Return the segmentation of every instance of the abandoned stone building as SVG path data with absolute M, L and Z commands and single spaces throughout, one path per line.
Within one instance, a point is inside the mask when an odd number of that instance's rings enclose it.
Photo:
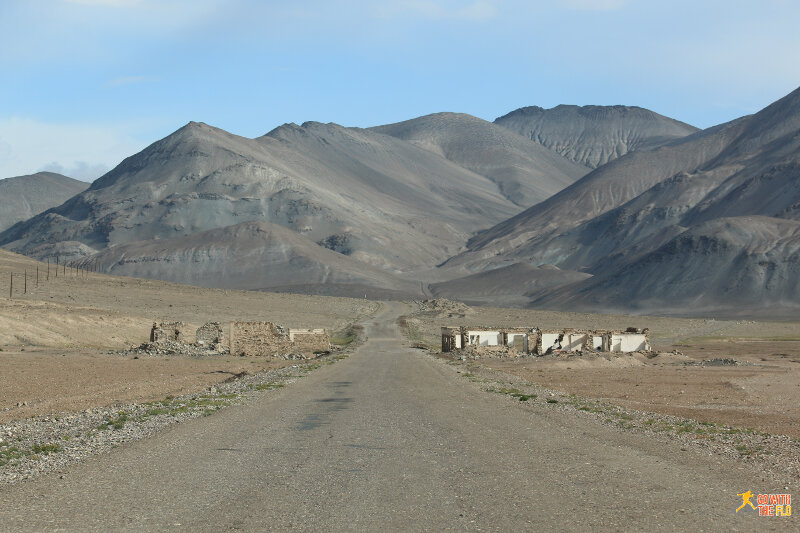
M 449 352 L 469 348 L 481 351 L 505 351 L 510 350 L 522 354 L 542 355 L 558 351 L 565 352 L 581 352 L 585 351 L 608 352 L 621 352 L 650 351 L 649 331 L 630 328 L 624 331 L 582 331 L 569 328 L 556 330 L 533 328 L 442 327 L 442 352 Z
M 150 335 L 150 341 L 155 343 L 171 341 L 186 343 L 187 341 L 188 327 L 182 322 L 154 322 Z
M 309 357 L 330 351 L 330 339 L 326 329 L 302 329 L 290 328 L 286 329 L 269 322 L 235 322 L 231 324 L 230 337 L 230 352 L 235 355 L 258 356 L 273 356 L 281 354 L 297 354 Z
M 222 326 L 219 322 L 208 322 L 196 330 L 196 344 L 199 346 L 205 346 L 211 348 L 213 348 L 225 345 L 225 338 Z
M 218 322 L 209 322 L 197 329 L 193 340 L 189 340 L 189 328 L 181 322 L 155 322 L 150 332 L 150 343 L 175 343 L 190 344 L 213 351 L 228 351 L 232 354 L 246 356 L 297 356 L 301 358 L 310 358 L 330 351 L 330 338 L 326 329 L 308 329 L 284 328 L 270 322 L 230 322 L 229 333 L 226 338 L 222 325 Z

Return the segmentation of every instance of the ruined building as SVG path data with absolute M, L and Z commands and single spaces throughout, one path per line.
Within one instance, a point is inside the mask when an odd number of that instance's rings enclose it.
M 595 351 L 600 352 L 619 352 L 650 351 L 649 330 L 630 328 L 624 331 L 582 331 L 569 328 L 557 330 L 546 330 L 535 328 L 442 327 L 442 352 L 449 352 L 469 348 L 481 351 L 512 351 L 522 354 L 542 355 L 556 351 L 569 352 Z
M 197 329 L 193 340 L 189 340 L 189 328 L 181 322 L 155 322 L 150 332 L 150 342 L 157 344 L 181 344 L 218 352 L 229 352 L 234 355 L 251 356 L 277 356 L 289 358 L 311 358 L 317 354 L 330 352 L 330 340 L 326 329 L 310 329 L 284 328 L 269 322 L 231 322 L 229 330 L 229 334 L 226 339 L 222 325 L 218 322 L 209 322 Z

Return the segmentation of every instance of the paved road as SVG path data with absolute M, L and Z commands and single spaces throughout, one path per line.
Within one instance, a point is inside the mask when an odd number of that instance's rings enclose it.
M 529 530 L 741 530 L 795 524 L 786 519 L 734 515 L 738 492 L 776 490 L 728 462 L 640 436 L 623 433 L 569 413 L 523 405 L 506 397 L 480 392 L 476 385 L 456 376 L 455 370 L 403 345 L 394 322 L 403 304 L 387 304 L 380 315 L 367 324 L 369 341 L 347 360 L 319 369 L 292 386 L 268 394 L 248 405 L 229 408 L 215 415 L 177 425 L 152 438 L 129 445 L 71 468 L 63 480 L 53 475 L 0 490 L 0 530 L 174 530 L 197 531 L 254 530 L 360 531 Z

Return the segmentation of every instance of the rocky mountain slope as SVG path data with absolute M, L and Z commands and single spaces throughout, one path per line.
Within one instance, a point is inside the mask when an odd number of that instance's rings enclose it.
M 632 151 L 650 149 L 696 132 L 697 128 L 646 109 L 633 106 L 591 106 L 560 105 L 550 109 L 533 106 L 520 108 L 496 119 L 495 123 L 552 150 L 573 161 L 594 169 Z
M 662 314 L 719 314 L 737 316 L 789 316 L 786 312 L 800 308 L 800 222 L 770 217 L 750 216 L 712 219 L 692 227 L 645 254 L 626 256 L 615 262 L 615 269 L 576 284 L 551 291 L 538 291 L 532 295 L 536 306 L 615 310 L 656 310 Z
M 590 273 L 594 276 L 549 294 L 534 295 L 535 305 L 605 309 L 635 309 L 657 311 L 669 307 L 688 309 L 729 309 L 736 305 L 751 307 L 776 304 L 791 307 L 800 301 L 800 293 L 793 278 L 798 267 L 793 224 L 800 216 L 800 89 L 755 114 L 690 136 L 649 151 L 636 151 L 604 165 L 553 197 L 475 237 L 470 243 L 470 251 L 450 260 L 446 267 L 471 273 L 523 261 L 534 265 L 547 263 Z M 703 283 L 696 283 L 690 272 L 703 273 Z
M 507 129 L 470 115 L 454 113 L 437 113 L 398 123 L 375 127 L 370 130 L 396 137 L 438 154 L 455 163 L 487 178 L 497 185 L 503 196 L 516 205 L 527 207 L 546 199 L 586 174 L 588 169 L 559 155 L 528 138 L 516 134 Z
M 551 265 L 535 266 L 525 263 L 516 263 L 508 266 L 489 270 L 443 282 L 430 284 L 429 289 L 434 297 L 458 300 L 473 305 L 524 307 L 530 302 L 531 297 L 550 292 L 556 288 L 590 278 L 590 274 L 560 269 Z
M 18 222 L 26 220 L 50 208 L 60 205 L 66 200 L 88 188 L 89 184 L 60 174 L 49 172 L 41 172 L 30 175 L 0 179 L 0 226 L 0 231 L 7 229 Z
M 83 261 L 96 262 L 103 271 L 112 271 L 119 275 L 130 275 L 178 282 L 205 287 L 248 289 L 260 289 L 274 287 L 288 289 L 300 282 L 311 285 L 351 285 L 388 287 L 399 293 L 415 296 L 419 295 L 419 284 L 402 280 L 386 271 L 317 245 L 313 240 L 280 225 L 262 221 L 254 221 L 198 232 L 185 237 L 132 242 L 108 248 Z M 350 296 L 361 296 L 356 291 Z
M 247 288 L 348 283 L 381 286 L 388 290 L 406 291 L 408 283 L 391 274 L 429 269 L 462 250 L 469 236 L 518 212 L 528 195 L 546 196 L 576 179 L 584 170 L 565 159 L 483 120 L 482 128 L 495 136 L 483 143 L 484 149 L 520 153 L 508 180 L 502 183 L 497 174 L 476 172 L 428 148 L 378 131 L 317 123 L 285 124 L 256 139 L 243 138 L 201 123 L 191 123 L 127 159 L 66 203 L 0 233 L 0 245 L 42 259 L 56 254 L 69 259 L 100 259 L 107 271 L 225 286 L 235 283 Z M 290 269 L 274 268 L 257 274 L 232 258 L 237 254 L 258 254 Z M 248 222 L 266 223 L 267 242 L 243 237 L 251 232 Z M 200 235 L 213 245 L 209 254 L 197 253 Z M 228 240 L 244 238 L 237 250 Z M 265 248 L 259 252 L 243 252 L 248 246 Z M 214 276 L 227 271 L 228 280 Z M 382 277 L 370 266 L 385 270 Z M 509 138 L 516 146 L 504 147 Z

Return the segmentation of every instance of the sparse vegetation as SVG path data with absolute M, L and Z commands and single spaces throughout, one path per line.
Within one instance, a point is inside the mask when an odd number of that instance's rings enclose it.
M 332 333 L 330 339 L 330 343 L 335 346 L 346 347 L 359 339 L 363 333 L 363 327 L 356 324 L 351 324 L 343 329 Z
M 115 429 L 122 429 L 125 425 L 125 424 L 129 419 L 129 414 L 125 412 L 119 412 L 116 417 L 106 417 L 103 423 L 99 424 L 97 427 L 98 430 Z
M 253 385 L 251 385 L 251 389 L 260 391 L 267 390 L 273 390 L 281 388 L 285 386 L 285 384 L 281 382 L 274 381 L 268 383 Z
M 47 444 L 34 444 L 31 448 L 32 453 L 40 455 L 48 455 L 52 453 L 56 453 L 62 450 L 61 446 L 55 443 L 49 443 Z
M 412 347 L 423 349 L 435 350 L 438 346 L 435 342 L 428 342 L 428 340 L 417 325 L 415 319 L 404 315 L 397 318 L 397 323 L 405 337 L 411 342 Z

